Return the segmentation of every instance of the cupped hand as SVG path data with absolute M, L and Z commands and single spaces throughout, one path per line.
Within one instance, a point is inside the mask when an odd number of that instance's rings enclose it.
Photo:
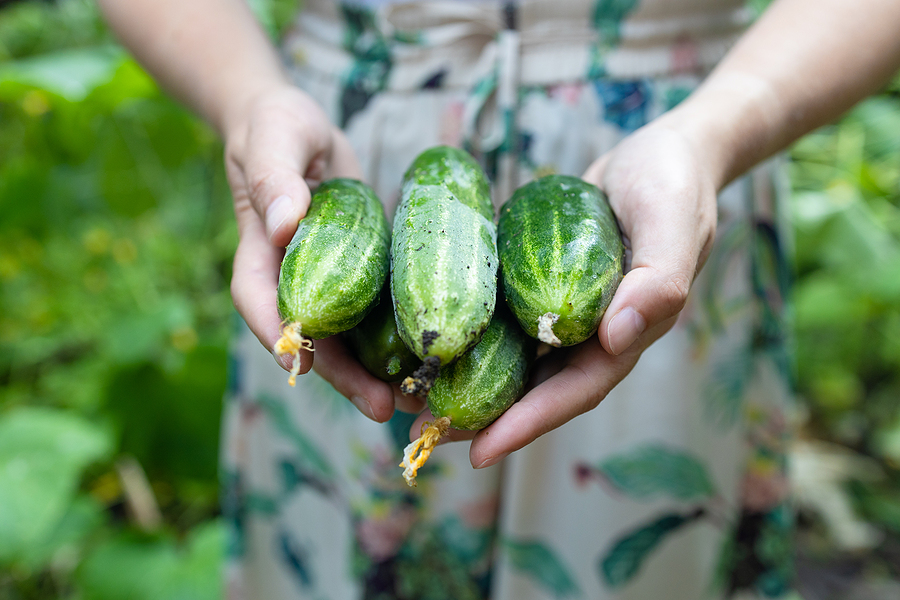
M 312 188 L 325 179 L 336 177 L 361 178 L 361 170 L 350 144 L 341 132 L 331 124 L 323 110 L 301 90 L 288 85 L 279 85 L 255 96 L 240 111 L 240 116 L 232 120 L 225 134 L 226 169 L 234 200 L 239 236 L 230 291 L 236 308 L 261 343 L 271 351 L 279 338 L 282 324 L 276 306 L 276 290 L 280 265 L 285 249 L 309 206 Z M 315 352 L 302 352 L 300 373 L 306 373 L 313 365 L 314 354 L 317 371 L 370 418 L 379 421 L 387 420 L 393 412 L 394 389 L 371 376 L 348 352 L 338 337 L 315 341 Z M 290 369 L 291 356 L 284 356 L 279 362 L 283 368 Z
M 606 191 L 626 240 L 626 273 L 600 324 L 598 335 L 579 345 L 549 352 L 534 366 L 530 390 L 491 425 L 476 434 L 452 431 L 449 440 L 473 438 L 469 456 L 473 467 L 487 467 L 575 417 L 595 408 L 632 369 L 645 349 L 673 326 L 687 299 L 692 282 L 711 249 L 716 227 L 716 188 L 701 152 L 676 130 L 655 122 L 631 135 L 591 165 L 582 177 Z M 417 436 L 421 422 L 428 417 L 422 416 L 410 431 Z

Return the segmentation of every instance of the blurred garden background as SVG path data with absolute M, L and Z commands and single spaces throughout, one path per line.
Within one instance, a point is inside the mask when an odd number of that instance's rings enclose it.
M 220 597 L 219 571 L 226 538 L 217 503 L 217 460 L 220 406 L 227 375 L 227 341 L 235 320 L 228 293 L 232 253 L 237 239 L 219 142 L 210 129 L 165 96 L 113 40 L 91 0 L 0 2 L 0 600 L 74 599 L 201 600 Z M 793 453 L 799 513 L 797 562 L 802 595 L 810 600 L 900 598 L 900 78 L 839 121 L 801 140 L 791 151 L 797 382 L 804 424 Z M 298 0 L 254 0 L 253 8 L 273 38 L 288 24 Z

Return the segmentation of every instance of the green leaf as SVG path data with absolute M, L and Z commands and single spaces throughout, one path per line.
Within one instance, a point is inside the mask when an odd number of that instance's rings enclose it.
M 0 89 L 5 85 L 14 84 L 37 88 L 63 97 L 70 101 L 75 102 L 83 100 L 96 88 L 110 79 L 117 68 L 125 58 L 124 50 L 114 46 L 102 46 L 94 48 L 61 51 L 56 53 L 14 61 L 0 66 Z
M 217 450 L 220 431 L 221 405 L 225 385 L 227 357 L 223 348 L 199 346 L 185 356 L 182 368 L 173 373 L 168 373 L 155 364 L 146 362 L 113 370 L 105 391 L 104 410 L 119 426 L 121 451 L 135 456 L 151 478 L 164 474 L 169 481 L 205 483 L 214 495 L 216 474 L 218 469 Z
M 887 156 L 894 157 L 900 152 L 900 140 L 894 133 L 900 129 L 900 111 L 898 111 L 897 98 L 873 97 L 857 105 L 848 116 L 847 122 L 859 122 L 865 130 L 865 145 L 866 155 L 875 159 Z
M 880 455 L 887 458 L 896 464 L 900 464 L 900 413 L 891 422 L 883 424 L 874 437 L 874 445 Z
M 193 529 L 182 547 L 167 539 L 150 541 L 142 540 L 123 535 L 100 546 L 86 558 L 78 570 L 77 577 L 85 597 L 94 600 L 216 600 L 222 597 L 221 566 L 224 558 L 225 532 L 223 524 L 216 521 Z
M 71 413 L 43 408 L 18 408 L 0 417 L 0 562 L 9 562 L 39 553 L 39 548 L 47 545 L 69 510 L 83 469 L 89 465 L 108 456 L 112 451 L 111 435 L 99 426 Z
M 503 543 L 503 548 L 513 567 L 521 574 L 532 579 L 543 588 L 552 593 L 558 598 L 562 598 L 581 595 L 580 589 L 562 562 L 552 550 L 542 543 L 534 541 L 506 539 Z
M 702 509 L 684 515 L 678 514 L 667 514 L 648 524 L 635 530 L 618 540 L 600 562 L 599 567 L 602 576 L 607 584 L 613 588 L 618 588 L 628 583 L 637 573 L 647 557 L 667 535 L 687 524 L 692 522 L 703 516 Z
M 99 531 L 105 521 L 105 507 L 89 496 L 83 495 L 74 498 L 60 521 L 47 537 L 25 549 L 21 557 L 21 563 L 28 569 L 36 573 L 60 555 L 67 556 L 80 555 L 84 548 L 89 542 L 91 534 Z
M 831 327 L 859 322 L 866 312 L 866 307 L 859 297 L 858 290 L 853 289 L 844 282 L 828 273 L 820 273 L 807 276 L 795 286 L 794 297 L 797 325 L 799 329 L 824 326 Z
M 657 445 L 645 445 L 630 453 L 625 453 L 605 459 L 597 467 L 606 477 L 611 484 L 629 497 L 647 499 L 668 496 L 683 500 L 708 497 L 715 493 L 714 487 L 702 462 L 689 454 Z

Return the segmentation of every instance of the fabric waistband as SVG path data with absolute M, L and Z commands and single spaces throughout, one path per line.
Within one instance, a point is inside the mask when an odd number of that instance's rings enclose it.
M 704 74 L 720 60 L 743 31 L 751 18 L 742 0 L 667 0 L 646 0 L 621 20 L 594 14 L 596 1 L 586 0 L 454 1 L 450 0 L 340 4 L 331 0 L 307 0 L 284 44 L 291 60 L 323 73 L 337 76 L 346 73 L 356 63 L 373 59 L 373 53 L 384 53 L 391 66 L 384 89 L 403 92 L 421 89 L 437 73 L 441 73 L 441 88 L 472 88 L 496 63 L 502 52 L 497 41 L 508 24 L 507 4 L 515 6 L 518 85 L 535 86 L 581 81 L 592 78 L 635 79 L 685 73 Z

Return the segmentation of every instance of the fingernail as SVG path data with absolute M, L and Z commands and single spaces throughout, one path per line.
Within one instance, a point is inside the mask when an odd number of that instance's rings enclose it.
M 511 453 L 507 452 L 491 458 L 485 459 L 483 462 L 473 468 L 479 469 L 488 467 L 493 465 L 499 462 L 508 456 Z
M 365 398 L 355 395 L 350 398 L 351 403 L 367 417 L 373 421 L 377 421 L 375 417 L 371 406 Z
M 293 203 L 291 198 L 285 194 L 275 199 L 266 211 L 266 222 L 267 236 L 271 239 L 274 233 L 289 217 L 292 211 Z
M 626 307 L 613 317 L 608 327 L 608 336 L 610 349 L 615 356 L 624 351 L 633 344 L 646 327 L 646 323 L 641 315 L 631 307 Z

